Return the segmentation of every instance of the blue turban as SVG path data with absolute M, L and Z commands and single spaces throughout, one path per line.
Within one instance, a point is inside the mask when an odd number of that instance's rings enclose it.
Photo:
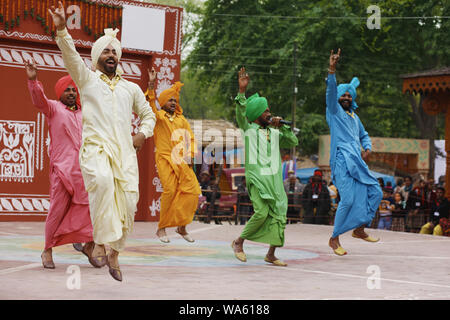
M 349 84 L 340 84 L 337 88 L 337 98 L 339 99 L 345 92 L 349 92 L 352 97 L 352 109 L 354 110 L 359 107 L 358 106 L 355 101 L 356 97 L 357 97 L 356 88 L 359 86 L 360 82 L 358 78 L 354 77 Z
M 249 121 L 252 122 L 262 115 L 268 107 L 268 103 L 266 98 L 262 97 L 260 97 L 258 93 L 255 93 L 255 94 L 251 96 L 247 99 L 246 108 L 246 115 Z

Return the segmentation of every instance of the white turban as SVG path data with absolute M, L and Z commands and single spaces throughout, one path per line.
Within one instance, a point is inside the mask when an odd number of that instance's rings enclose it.
M 122 55 L 122 50 L 120 41 L 116 37 L 116 36 L 120 29 L 113 29 L 109 28 L 104 30 L 105 35 L 96 40 L 92 48 L 91 53 L 92 65 L 95 71 L 97 64 L 98 60 L 101 54 L 106 47 L 110 44 L 115 49 L 119 62 Z M 123 71 L 119 65 L 116 71 L 119 75 L 123 73 Z

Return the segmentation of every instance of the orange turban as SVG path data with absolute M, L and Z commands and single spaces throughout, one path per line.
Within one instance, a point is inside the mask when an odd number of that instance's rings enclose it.
M 77 92 L 77 96 L 76 103 L 79 106 L 81 106 L 80 99 L 80 97 L 78 89 L 76 85 L 72 79 L 70 75 L 66 75 L 58 80 L 55 85 L 55 92 L 58 100 L 61 97 L 62 93 L 66 90 L 69 85 L 71 85 L 75 88 Z
M 177 105 L 176 110 L 175 112 L 180 114 L 183 112 L 181 107 L 179 104 L 179 97 L 181 88 L 184 84 L 178 81 L 173 84 L 171 88 L 167 89 L 160 93 L 158 100 L 159 105 L 162 107 L 168 102 L 170 98 L 175 97 L 176 97 L 177 101 Z

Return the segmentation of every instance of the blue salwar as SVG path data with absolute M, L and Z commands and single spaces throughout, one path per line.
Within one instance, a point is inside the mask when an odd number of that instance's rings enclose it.
M 356 97 L 356 87 L 351 85 L 340 85 L 338 90 L 335 74 L 329 74 L 327 80 L 326 102 L 327 106 L 326 117 L 330 130 L 331 139 L 330 152 L 330 164 L 332 181 L 339 191 L 340 199 L 334 222 L 333 238 L 348 231 L 371 223 L 382 198 L 382 192 L 378 181 L 371 173 L 367 165 L 361 157 L 361 146 L 366 150 L 371 150 L 371 141 L 358 116 L 353 111 L 357 106 L 354 101 Z M 346 112 L 337 101 L 346 90 L 353 96 L 353 107 L 350 112 Z M 357 85 L 360 81 L 351 81 Z

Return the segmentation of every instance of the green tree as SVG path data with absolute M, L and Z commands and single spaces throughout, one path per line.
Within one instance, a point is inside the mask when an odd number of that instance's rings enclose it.
M 349 82 L 353 76 L 358 76 L 361 82 L 358 92 L 358 113 L 371 136 L 407 137 L 414 138 L 434 138 L 442 133 L 442 128 L 435 130 L 441 122 L 420 112 L 420 108 L 413 108 L 408 99 L 401 91 L 402 81 L 399 75 L 450 64 L 449 19 L 429 18 L 415 18 L 422 17 L 450 16 L 448 2 L 416 0 L 388 0 L 375 2 L 381 9 L 381 28 L 369 30 L 367 26 L 367 8 L 374 1 L 363 0 L 311 1 L 239 0 L 232 1 L 218 0 L 209 0 L 204 3 L 203 17 L 198 26 L 196 43 L 187 61 L 189 72 L 193 72 L 204 86 L 217 86 L 218 95 L 230 119 L 234 118 L 232 99 L 237 92 L 236 75 L 239 68 L 244 64 L 252 77 L 250 94 L 256 91 L 267 97 L 272 110 L 277 114 L 289 119 L 293 100 L 293 77 L 296 76 L 298 85 L 297 122 L 302 134 L 312 131 L 317 133 L 301 138 L 300 150 L 304 153 L 317 152 L 317 135 L 327 133 L 325 118 L 325 80 L 330 49 L 342 48 L 342 58 L 338 67 L 337 76 L 339 82 Z M 292 66 L 294 41 L 299 46 L 297 75 L 293 75 Z

